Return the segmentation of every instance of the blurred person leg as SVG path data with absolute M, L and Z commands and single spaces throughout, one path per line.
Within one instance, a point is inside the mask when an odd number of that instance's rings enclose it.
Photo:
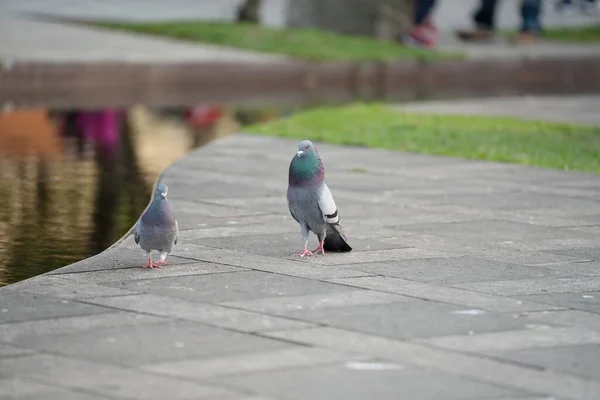
M 428 48 L 432 48 L 437 45 L 438 37 L 437 29 L 433 23 L 431 18 L 431 14 L 437 0 L 416 0 L 414 8 L 413 27 L 407 37 L 402 39 L 405 44 Z
M 540 19 L 540 15 L 542 10 L 542 0 L 522 0 L 521 7 L 521 15 L 522 21 L 519 34 L 517 37 L 517 44 L 529 44 L 535 42 L 538 36 L 541 34 L 542 30 Z
M 580 0 L 580 6 L 582 13 L 590 15 L 597 13 L 598 11 L 597 1 L 595 0 Z
M 572 12 L 573 6 L 573 0 L 555 0 L 555 7 L 556 11 L 563 14 Z
M 473 15 L 473 20 L 476 28 L 470 29 L 458 30 L 457 33 L 458 37 L 463 40 L 488 40 L 492 38 L 495 30 L 495 18 L 498 0 L 481 0 L 478 8 Z

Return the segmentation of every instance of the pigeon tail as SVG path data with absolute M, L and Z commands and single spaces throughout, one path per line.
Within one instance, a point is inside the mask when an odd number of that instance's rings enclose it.
M 352 250 L 351 246 L 347 243 L 345 235 L 340 225 L 338 224 L 327 224 L 326 236 L 324 242 L 323 248 L 327 251 L 338 252 L 349 252 Z

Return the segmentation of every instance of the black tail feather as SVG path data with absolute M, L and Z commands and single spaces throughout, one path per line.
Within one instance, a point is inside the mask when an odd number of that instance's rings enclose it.
M 346 242 L 346 237 L 340 225 L 338 224 L 328 224 L 327 226 L 326 235 L 323 247 L 325 251 L 340 252 L 350 252 L 353 248 Z

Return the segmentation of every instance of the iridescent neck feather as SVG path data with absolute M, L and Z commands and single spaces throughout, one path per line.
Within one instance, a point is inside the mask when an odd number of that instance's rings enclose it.
M 293 186 L 304 186 L 319 182 L 324 179 L 324 168 L 321 160 L 315 150 L 306 153 L 301 157 L 295 156 L 290 163 L 289 174 L 289 184 Z

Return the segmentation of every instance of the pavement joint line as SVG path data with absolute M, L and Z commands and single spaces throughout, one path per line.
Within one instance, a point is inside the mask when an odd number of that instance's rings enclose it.
M 146 311 L 132 310 L 115 306 L 111 306 L 93 302 L 93 299 L 81 299 L 76 302 L 92 305 L 99 306 L 117 311 L 162 318 L 169 320 L 190 323 L 195 323 L 213 328 L 220 329 L 236 333 L 260 337 L 267 337 L 263 334 L 269 331 L 263 332 L 259 330 L 255 331 L 251 331 L 243 330 L 212 324 L 206 321 L 193 320 L 179 317 L 167 316 Z M 272 315 L 260 312 L 212 303 L 200 302 L 193 302 L 198 304 L 209 305 L 222 308 L 226 308 L 238 311 L 242 311 L 247 313 L 272 317 L 298 322 L 312 324 L 321 327 L 327 327 L 329 326 L 308 321 L 286 317 L 279 315 Z M 276 339 L 285 343 L 296 344 L 307 348 L 303 343 L 287 339 Z M 138 294 L 132 294 L 121 296 L 137 296 L 146 294 L 153 295 L 150 293 L 141 292 Z M 169 297 L 178 300 L 182 299 L 170 296 L 159 295 L 163 297 Z M 159 322 L 151 322 L 147 324 L 161 324 L 165 321 Z M 274 339 L 272 336 L 267 338 Z M 311 345 L 310 347 L 315 347 Z

